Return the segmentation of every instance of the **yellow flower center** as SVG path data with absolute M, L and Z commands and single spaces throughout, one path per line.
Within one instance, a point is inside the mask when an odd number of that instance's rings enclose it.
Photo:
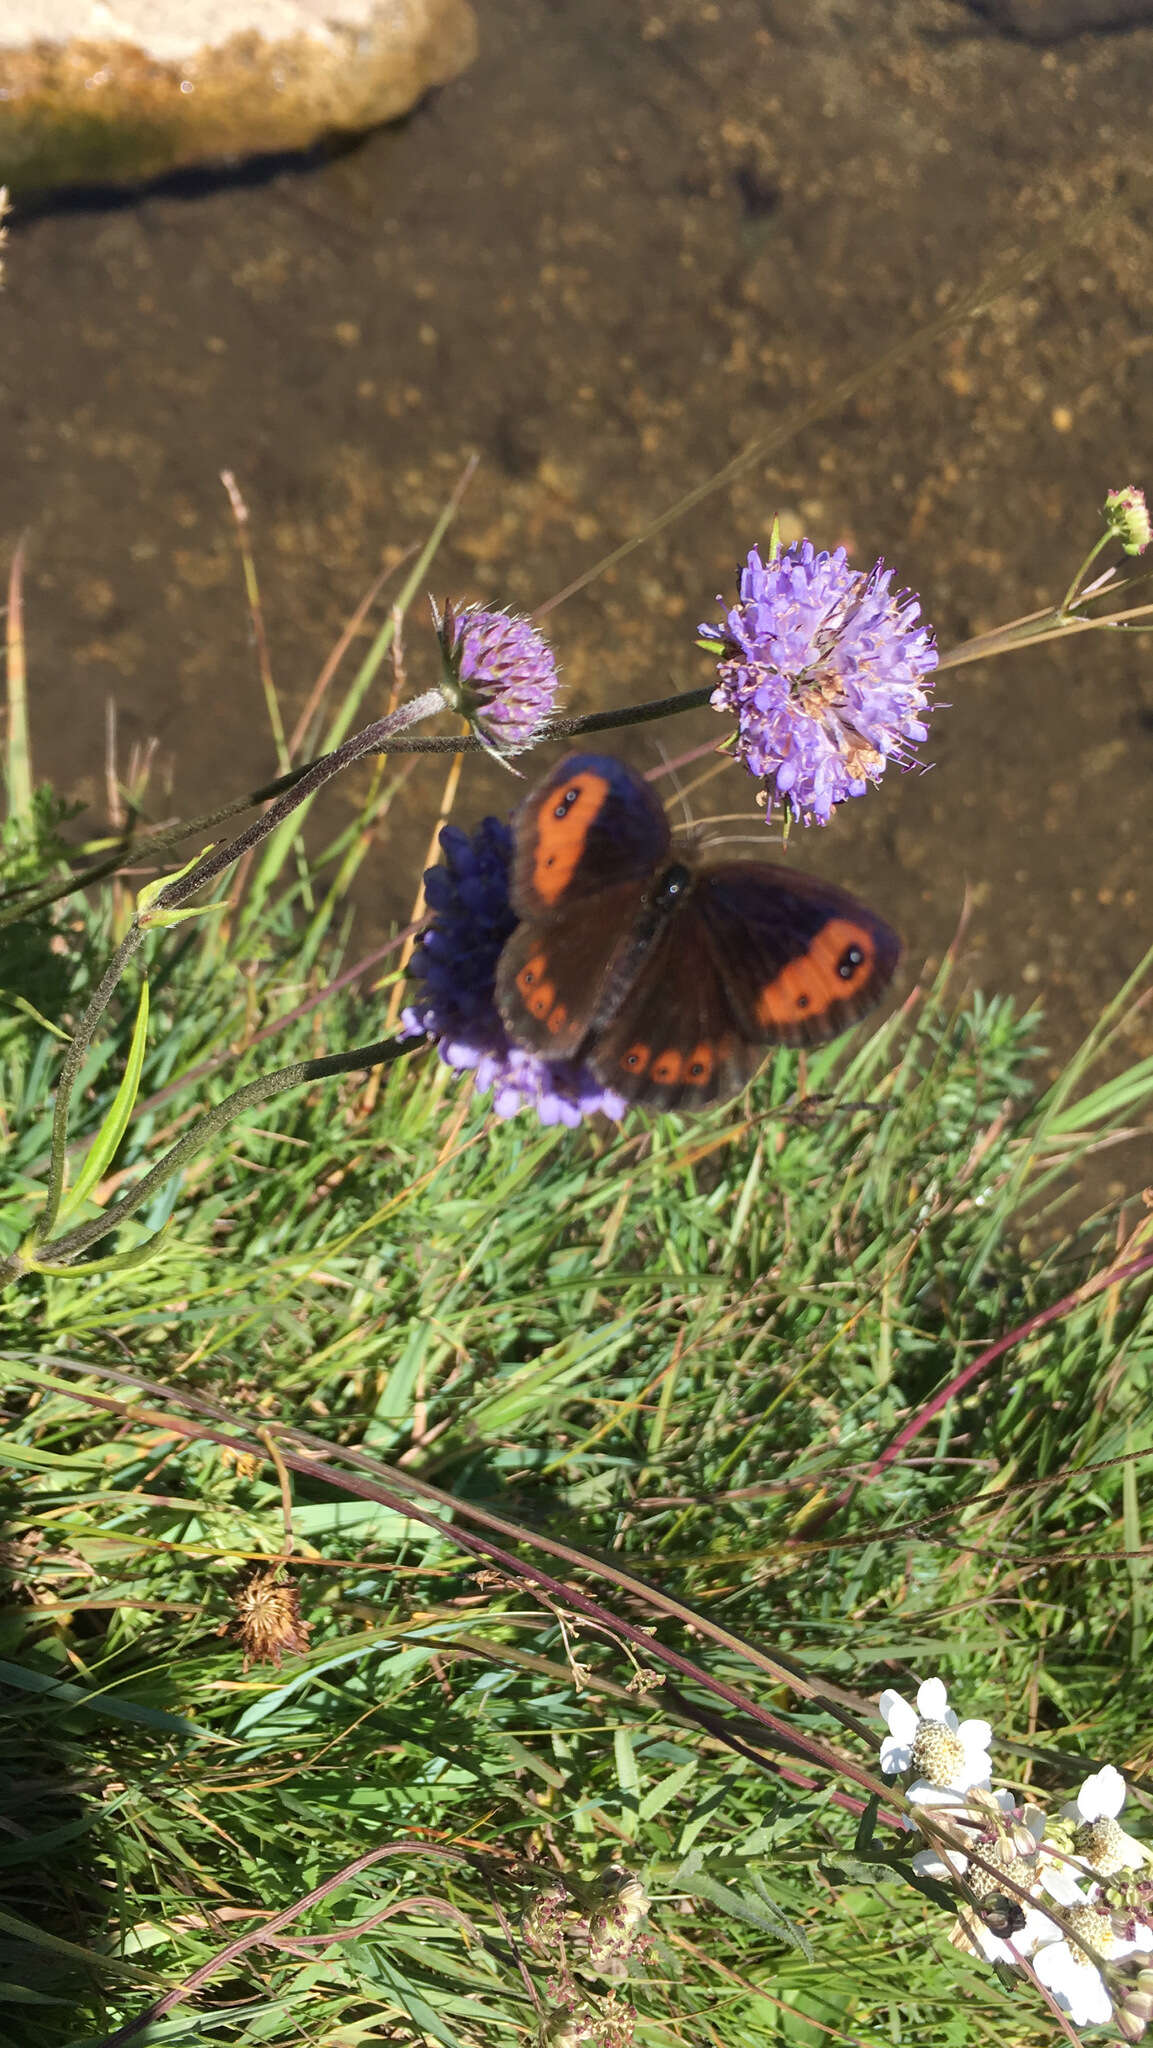
M 959 1738 L 944 1722 L 923 1718 L 918 1725 L 911 1753 L 913 1766 L 916 1772 L 936 1785 L 949 1786 L 963 1766 L 965 1756 L 964 1747 Z
M 1085 1859 L 1096 1872 L 1109 1876 L 1132 1866 L 1124 1832 L 1115 1818 L 1102 1817 L 1096 1820 L 1083 1823 L 1075 1830 L 1074 1843 L 1077 1853 Z
M 1075 1905 L 1068 1911 L 1067 1918 L 1070 1929 L 1083 1940 L 1100 1956 L 1107 1957 L 1118 1944 L 1109 1917 L 1092 1905 Z M 1082 1950 L 1074 1948 L 1075 1959 L 1088 1966 L 1089 1960 Z

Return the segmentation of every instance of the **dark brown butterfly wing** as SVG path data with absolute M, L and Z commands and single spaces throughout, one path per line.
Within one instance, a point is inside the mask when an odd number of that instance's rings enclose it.
M 649 878 L 669 853 L 670 833 L 662 805 L 647 783 L 623 762 L 608 756 L 576 753 L 567 757 L 520 805 L 513 818 L 515 851 L 510 892 L 513 908 L 522 920 L 549 918 L 559 911 L 605 893 L 618 883 Z
M 850 894 L 814 876 L 766 863 L 725 863 L 705 870 L 694 893 L 720 962 L 734 1023 L 743 1036 L 755 1043 L 800 1046 L 826 1042 L 854 1024 L 879 999 L 893 976 L 901 954 L 900 939 L 888 924 Z
M 497 968 L 496 997 L 502 1019 L 513 1041 L 545 1058 L 576 1058 L 594 1028 L 617 1008 L 631 979 L 635 951 L 634 932 L 642 911 L 645 883 L 635 879 L 601 887 L 594 898 L 580 900 L 544 918 L 519 923 L 504 946 Z
M 899 939 L 881 919 L 845 892 L 806 875 L 764 863 L 731 863 L 701 872 L 636 966 L 629 993 L 584 1052 L 602 1084 L 659 1109 L 692 1108 L 728 1098 L 753 1076 L 771 1044 L 810 1045 L 833 1038 L 863 1015 L 889 982 L 900 954 Z
M 763 1059 L 763 1046 L 751 1043 L 736 1023 L 721 964 L 696 890 L 673 913 L 645 953 L 626 996 L 613 1017 L 592 1040 L 584 1056 L 604 1086 L 660 1109 L 697 1108 L 733 1095 L 751 1078 Z
M 544 1057 L 576 1057 L 592 1032 L 615 1012 L 628 988 L 639 949 L 636 936 L 646 887 L 669 851 L 670 835 L 662 805 L 641 777 L 614 757 L 578 753 L 566 757 L 522 803 L 513 819 L 515 849 L 510 896 L 521 921 L 503 950 L 497 972 L 497 1000 L 504 1024 L 515 1041 Z

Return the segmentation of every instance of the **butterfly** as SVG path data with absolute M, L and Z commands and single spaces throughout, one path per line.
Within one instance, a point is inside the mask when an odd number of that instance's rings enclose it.
M 731 1097 L 753 1076 L 770 1046 L 827 1042 L 858 1020 L 886 989 L 901 953 L 898 935 L 874 912 L 832 884 L 768 861 L 706 861 L 674 845 L 669 819 L 651 787 L 619 758 L 574 752 L 554 769 L 514 813 L 510 902 L 519 922 L 503 947 L 497 968 L 496 1001 L 511 1040 L 543 1058 L 582 1061 L 605 1088 L 660 1109 L 693 1108 Z

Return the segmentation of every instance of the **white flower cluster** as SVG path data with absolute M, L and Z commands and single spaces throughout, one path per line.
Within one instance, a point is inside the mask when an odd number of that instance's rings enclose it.
M 992 1786 L 990 1724 L 981 1720 L 959 1721 L 940 1678 L 919 1685 L 915 1707 L 894 1690 L 882 1692 L 878 1706 L 888 1731 L 879 1748 L 882 1772 L 911 1776 L 905 1795 L 922 1812 L 915 1823 L 931 1844 L 912 1858 L 917 1873 L 955 1884 L 963 1895 L 954 1941 L 993 1962 L 1024 1970 L 1041 1984 L 1076 2027 L 1118 2019 L 1129 2039 L 1140 2037 L 1144 1999 L 1134 1999 L 1132 2010 L 1120 2010 L 1102 1972 L 1132 1956 L 1153 1954 L 1153 1854 L 1121 1828 L 1118 1818 L 1126 1797 L 1125 1779 L 1111 1764 L 1084 1780 L 1076 1797 L 1054 1819 L 1034 1804 L 1018 1804 L 1009 1789 Z M 1046 1909 L 1046 1901 L 1060 1909 L 1060 1923 Z

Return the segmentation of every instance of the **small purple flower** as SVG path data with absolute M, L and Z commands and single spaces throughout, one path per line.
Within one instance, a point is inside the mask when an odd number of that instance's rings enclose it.
M 738 600 L 721 625 L 701 625 L 702 641 L 721 656 L 712 705 L 737 716 L 737 752 L 757 778 L 775 777 L 776 793 L 790 804 L 795 818 L 827 823 L 834 806 L 880 779 L 889 758 L 909 766 L 911 744 L 928 736 L 922 715 L 928 704 L 924 682 L 939 660 L 931 629 L 919 624 L 921 607 L 911 592 L 891 593 L 892 573 L 879 560 L 868 574 L 849 568 L 845 549 L 819 553 L 804 539 L 763 562 L 755 547 L 739 575 Z
M 418 999 L 402 1013 L 401 1023 L 409 1035 L 428 1034 L 436 1039 L 439 1057 L 453 1069 L 473 1071 L 478 1092 L 492 1091 L 494 1113 L 506 1119 L 526 1107 L 534 1110 L 542 1124 L 575 1126 L 598 1109 L 618 1121 L 628 1107 L 622 1098 L 603 1087 L 587 1069 L 575 1061 L 546 1061 L 511 1043 L 495 1003 L 495 978 L 500 952 L 518 922 L 508 899 L 512 838 L 508 825 L 490 816 L 470 835 L 449 825 L 439 835 L 443 861 L 425 873 L 426 898 L 433 917 L 411 959 L 410 972 L 421 984 Z
M 475 604 L 456 606 L 449 600 L 442 616 L 433 603 L 433 615 L 443 659 L 442 690 L 447 702 L 470 722 L 489 750 L 505 759 L 533 744 L 552 713 L 559 686 L 555 657 L 549 643 L 528 618 L 505 611 L 492 611 Z

